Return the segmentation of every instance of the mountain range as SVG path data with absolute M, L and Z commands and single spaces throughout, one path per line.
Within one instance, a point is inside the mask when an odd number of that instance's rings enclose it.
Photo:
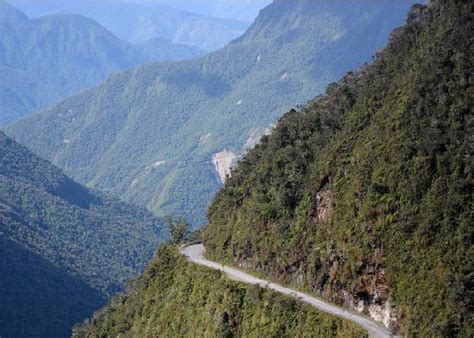
M 445 337 L 470 337 L 474 331 L 472 305 L 473 246 L 472 145 L 473 65 L 471 41 L 467 38 L 473 31 L 473 2 L 434 0 L 425 5 L 414 5 L 409 12 L 406 25 L 393 31 L 387 47 L 377 53 L 373 62 L 348 73 L 305 106 L 290 110 L 278 122 L 273 131 L 243 157 L 209 208 L 209 223 L 203 233 L 206 256 L 217 265 L 230 265 L 263 278 L 328 299 L 341 307 L 351 308 L 385 324 L 396 336 Z M 133 336 L 211 336 L 223 337 L 260 336 L 363 337 L 368 335 L 349 323 L 307 308 L 300 303 L 271 293 L 269 288 L 252 287 L 228 280 L 222 273 L 195 265 L 178 254 L 178 246 L 166 245 L 160 248 L 144 274 L 135 281 L 129 291 L 116 297 L 87 321 L 75 328 L 74 337 Z
M 12 2 L 32 16 L 42 16 L 48 14 L 74 13 L 89 17 L 97 21 L 121 39 L 133 43 L 142 43 L 147 40 L 155 38 L 167 39 L 171 43 L 189 45 L 204 51 L 212 51 L 222 47 L 230 41 L 240 36 L 248 27 L 253 18 L 248 22 L 243 22 L 230 17 L 222 18 L 196 14 L 189 11 L 203 7 L 203 3 L 199 1 L 194 5 L 188 1 L 184 5 L 185 10 L 174 9 L 176 3 L 169 1 L 161 4 L 155 0 L 146 4 L 115 0 L 90 0 L 72 1 L 50 0 L 12 0 Z
M 222 49 L 198 59 L 166 63 L 152 63 L 111 76 L 99 86 L 67 99 L 43 111 L 26 118 L 6 129 L 8 134 L 64 170 L 69 175 L 83 184 L 119 196 L 127 201 L 142 205 L 159 215 L 174 213 L 184 214 L 195 226 L 205 224 L 205 210 L 211 198 L 221 186 L 231 165 L 264 134 L 271 130 L 273 124 L 284 111 L 324 91 L 326 85 L 341 76 L 345 71 L 359 66 L 370 59 L 373 52 L 384 45 L 391 29 L 401 24 L 411 1 L 393 1 L 363 2 L 356 7 L 345 1 L 278 0 L 262 10 L 255 22 L 244 35 Z
M 113 294 L 122 289 L 126 281 L 140 273 L 158 245 L 168 237 L 162 222 L 146 211 L 85 188 L 67 177 L 58 169 L 0 132 L 0 250 L 2 257 L 0 264 L 0 309 L 0 336 L 5 337 L 63 337 L 69 334 L 73 324 L 87 317 Z
M 27 102 L 60 98 L 61 83 L 74 93 L 89 77 L 103 77 L 138 57 L 144 60 L 159 53 L 168 58 L 193 57 L 189 60 L 150 63 L 112 74 L 102 83 L 11 124 L 0 136 L 0 334 L 1 338 L 32 337 L 168 337 L 180 336 L 251 337 L 366 337 L 374 332 L 389 335 L 431 337 L 472 337 L 474 332 L 473 299 L 473 117 L 473 2 L 453 0 L 430 0 L 425 6 L 407 1 L 277 0 L 262 10 L 250 29 L 222 49 L 195 59 L 203 51 L 153 35 L 136 44 L 121 40 L 95 21 L 77 14 L 56 14 L 32 19 L 0 0 L 0 71 L 8 76 L 0 80 L 0 98 L 12 112 L 29 113 Z M 222 1 L 203 0 L 203 12 Z M 195 226 L 207 225 L 191 233 L 185 217 Z M 139 276 L 156 248 L 156 254 L 143 273 Z
M 245 22 L 252 23 L 257 16 L 260 10 L 270 4 L 273 0 L 201 0 L 191 2 L 187 0 L 124 0 L 128 2 L 144 4 L 158 4 L 204 15 L 222 18 L 227 18 L 236 19 Z
M 201 56 L 203 52 L 193 47 L 172 44 L 167 41 L 148 41 L 138 47 L 119 39 L 99 24 L 91 19 L 79 15 L 67 14 L 51 15 L 30 19 L 22 12 L 4 1 L 0 1 L 0 126 L 5 125 L 33 111 L 41 109 L 67 96 L 96 85 L 112 73 L 133 67 L 149 61 L 176 60 Z

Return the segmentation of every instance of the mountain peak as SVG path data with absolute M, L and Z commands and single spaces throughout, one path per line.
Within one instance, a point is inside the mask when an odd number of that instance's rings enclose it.
M 11 24 L 20 21 L 24 21 L 28 20 L 28 17 L 21 11 L 15 7 L 3 0 L 0 0 L 0 24 Z
M 241 42 L 258 41 L 279 38 L 285 35 L 289 39 L 293 40 L 299 35 L 298 32 L 305 31 L 311 31 L 314 38 L 321 40 L 329 39 L 335 41 L 339 39 L 345 31 L 350 31 L 362 23 L 370 20 L 371 16 L 378 15 L 382 13 L 400 13 L 400 8 L 404 5 L 409 6 L 414 1 L 407 1 L 404 3 L 402 1 L 382 0 L 375 3 L 370 1 L 366 1 L 359 3 L 355 7 L 351 2 L 343 0 L 326 1 L 322 0 L 275 0 L 273 3 L 262 9 L 254 22 L 244 35 L 233 42 Z M 344 20 L 344 18 L 352 18 L 352 20 Z M 391 14 L 385 15 L 390 18 Z

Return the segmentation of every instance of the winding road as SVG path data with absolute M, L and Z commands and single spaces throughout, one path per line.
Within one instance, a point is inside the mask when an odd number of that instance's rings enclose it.
M 222 271 L 231 279 L 253 285 L 259 285 L 262 287 L 266 287 L 277 292 L 296 298 L 324 312 L 335 315 L 353 322 L 366 329 L 369 333 L 370 337 L 393 337 L 392 333 L 382 325 L 361 315 L 357 314 L 321 300 L 302 292 L 273 283 L 269 281 L 257 278 L 234 268 L 217 263 L 204 258 L 205 248 L 202 244 L 197 244 L 184 247 L 180 253 L 186 257 L 188 261 L 214 269 Z

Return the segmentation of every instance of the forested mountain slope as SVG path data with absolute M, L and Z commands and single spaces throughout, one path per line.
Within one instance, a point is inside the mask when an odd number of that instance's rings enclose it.
M 205 230 L 205 245 L 211 258 L 232 263 L 325 297 L 339 304 L 345 304 L 365 313 L 406 336 L 472 336 L 474 331 L 472 305 L 473 245 L 472 155 L 473 115 L 472 58 L 473 2 L 440 0 L 430 2 L 428 6 L 417 5 L 410 12 L 407 25 L 393 32 L 389 44 L 369 66 L 348 74 L 340 82 L 329 86 L 326 93 L 299 110 L 292 110 L 281 118 L 273 132 L 243 158 L 209 209 L 210 226 Z
M 199 13 L 215 17 L 236 19 L 251 23 L 255 18 L 260 10 L 272 2 L 272 0 L 201 0 L 198 2 L 190 2 L 186 0 L 158 0 L 157 3 L 158 3 L 176 8 L 190 11 L 194 13 Z
M 165 39 L 176 44 L 183 44 L 207 51 L 213 51 L 224 46 L 230 41 L 240 36 L 248 27 L 253 19 L 247 22 L 237 20 L 237 16 L 215 17 L 209 13 L 198 14 L 193 11 L 204 7 L 203 1 L 187 0 L 183 2 L 173 1 L 166 3 L 162 1 L 147 1 L 87 0 L 74 1 L 54 0 L 9 0 L 14 4 L 25 11 L 30 16 L 42 16 L 50 14 L 74 13 L 89 17 L 97 21 L 121 39 L 133 43 L 141 43 L 152 38 L 158 38 Z
M 68 99 L 46 110 L 25 119 L 7 129 L 7 133 L 63 169 L 69 175 L 86 185 L 112 193 L 147 207 L 157 214 L 177 213 L 185 215 L 195 226 L 205 224 L 205 209 L 224 178 L 227 168 L 246 148 L 251 147 L 284 111 L 297 104 L 303 103 L 323 91 L 327 84 L 368 60 L 376 49 L 384 45 L 390 30 L 402 23 L 411 1 L 361 1 L 355 6 L 348 1 L 277 0 L 262 11 L 247 33 L 224 48 L 199 59 L 181 62 L 150 64 L 112 76 L 100 86 Z
M 135 46 L 119 39 L 96 22 L 83 16 L 68 14 L 53 15 L 30 19 L 24 14 L 4 1 L 0 0 L 0 126 L 5 125 L 33 111 L 42 109 L 69 95 L 98 84 L 113 72 L 130 68 L 150 61 L 173 60 L 202 55 L 193 48 L 165 43 L 157 44 L 151 50 L 147 44 L 145 53 L 140 46 Z
M 148 60 L 153 61 L 177 61 L 195 58 L 203 56 L 205 53 L 204 51 L 196 47 L 188 45 L 182 44 L 177 44 L 169 40 L 163 38 L 155 37 L 139 43 L 135 45 L 143 54 Z
M 178 252 L 177 248 L 170 246 L 162 246 L 144 274 L 132 283 L 132 288 L 125 294 L 117 296 L 106 306 L 95 314 L 93 318 L 75 328 L 73 337 L 116 337 L 120 336 L 143 337 L 305 337 L 366 337 L 368 334 L 353 324 L 339 318 L 319 312 L 308 306 L 300 304 L 295 300 L 255 286 L 249 286 L 230 281 L 220 272 L 196 266 L 187 262 Z
M 29 337 L 68 337 L 71 333 L 71 329 L 76 322 L 84 320 L 105 303 L 106 299 L 100 292 L 68 272 L 58 267 L 39 255 L 19 244 L 15 241 L 0 235 L 0 252 L 2 259 L 0 266 L 0 304 L 2 311 L 0 311 L 0 334 L 6 338 Z
M 111 294 L 121 289 L 124 282 L 138 274 L 152 256 L 157 246 L 166 236 L 162 228 L 162 222 L 148 212 L 91 191 L 71 180 L 48 162 L 39 158 L 0 132 L 0 235 L 2 259 L 0 263 L 0 336 L 5 337 L 31 336 L 38 337 L 58 337 L 67 336 L 73 323 L 82 320 L 101 304 Z

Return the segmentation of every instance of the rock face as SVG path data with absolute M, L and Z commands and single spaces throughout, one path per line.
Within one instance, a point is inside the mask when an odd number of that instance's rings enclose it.
M 318 223 L 330 221 L 333 213 L 333 192 L 331 186 L 331 178 L 327 176 L 323 182 L 323 186 L 319 190 L 316 195 L 316 207 L 317 219 Z
M 218 153 L 217 153 L 212 156 L 212 162 L 217 173 L 222 183 L 225 183 L 226 178 L 231 175 L 231 170 L 233 166 L 237 163 L 237 156 L 231 151 L 225 149 Z
M 396 328 L 397 311 L 391 304 L 385 269 L 381 269 L 375 275 L 364 287 L 364 290 L 360 290 L 355 295 L 347 296 L 347 303 L 358 312 L 363 313 L 375 320 L 380 322 L 388 328 L 392 329 Z

